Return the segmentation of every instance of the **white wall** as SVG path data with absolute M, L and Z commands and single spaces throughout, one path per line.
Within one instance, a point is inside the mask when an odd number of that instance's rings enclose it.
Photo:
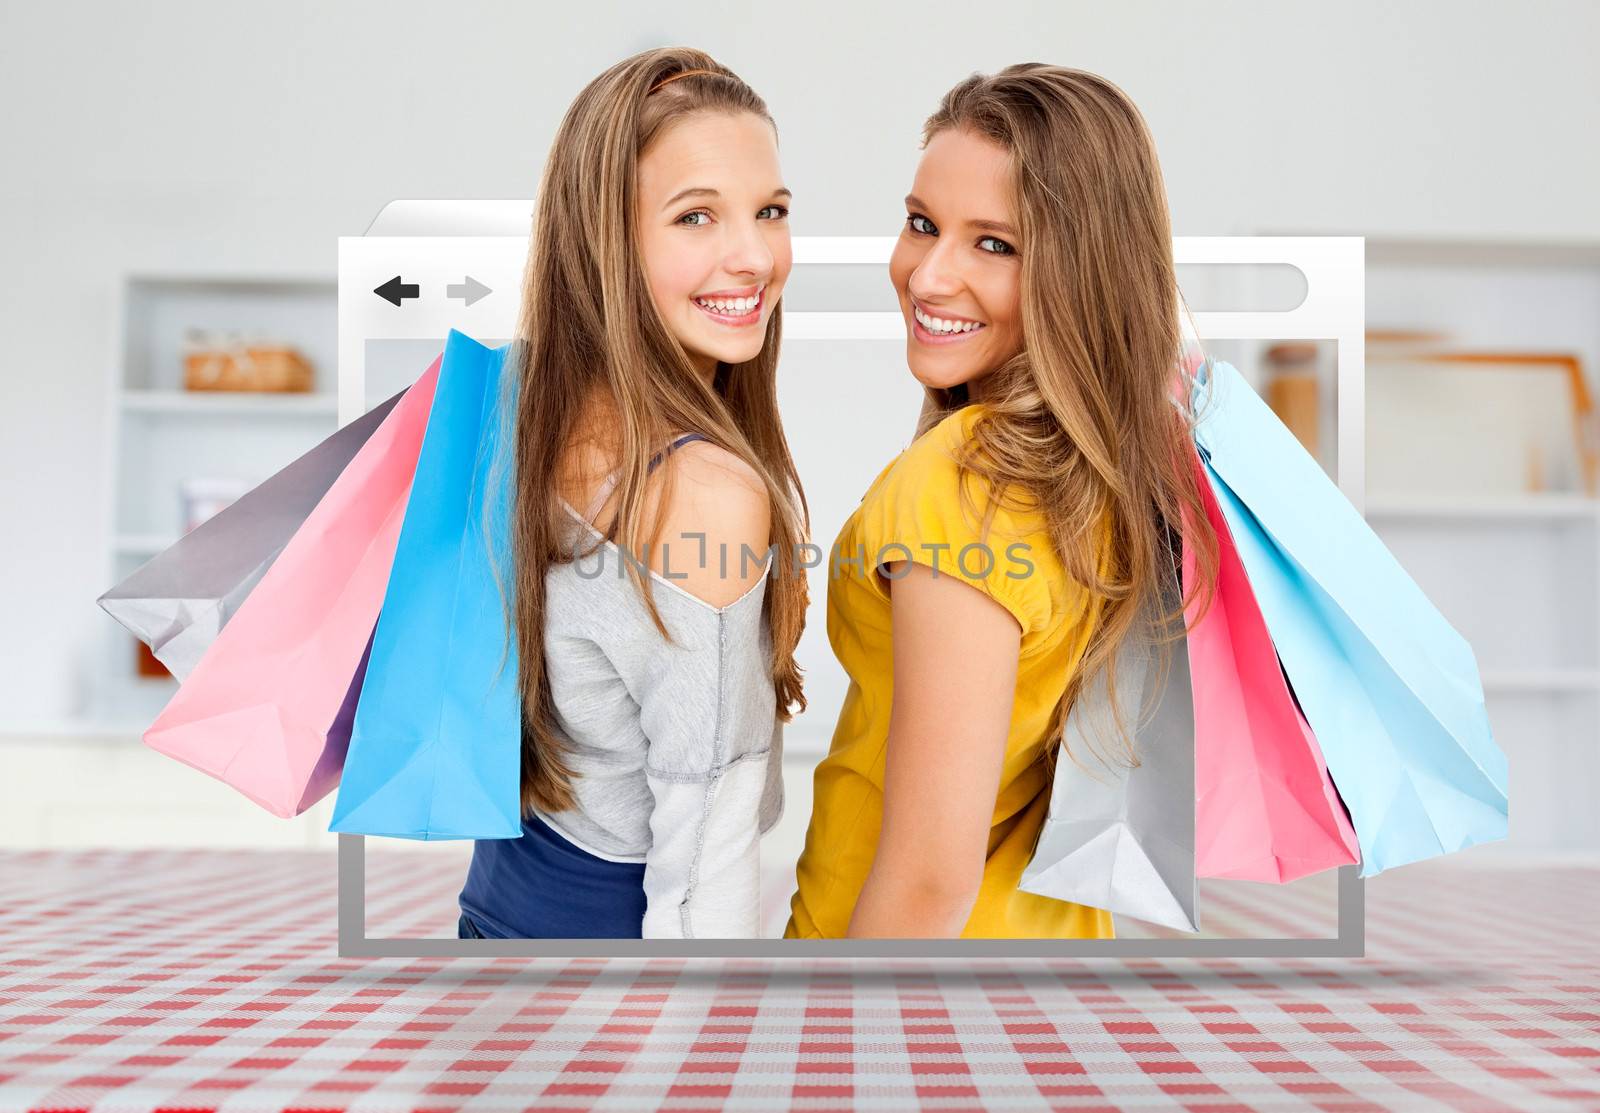
M 107 461 L 112 307 L 125 270 L 269 270 L 333 274 L 335 236 L 357 234 L 391 197 L 530 197 L 561 110 L 584 82 L 620 56 L 651 45 L 690 41 L 734 67 L 765 95 L 778 121 L 797 234 L 890 234 L 899 224 L 921 121 L 944 89 L 970 71 L 1031 59 L 1085 67 L 1115 80 L 1139 103 L 1157 136 L 1178 234 L 1290 231 L 1600 240 L 1600 75 L 1593 64 L 1600 6 L 1581 2 L 1489 7 L 1453 3 L 1285 5 L 1276 3 L 957 5 L 820 4 L 755 10 L 745 5 L 282 3 L 0 4 L 0 259 L 6 267 L 0 406 L 0 606 L 7 622 L 0 658 L 0 730 L 25 736 L 80 711 L 84 672 L 102 616 L 92 601 L 107 584 Z

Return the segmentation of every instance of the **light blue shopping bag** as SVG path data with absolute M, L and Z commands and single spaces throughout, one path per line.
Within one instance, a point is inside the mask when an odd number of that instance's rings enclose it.
M 1362 855 L 1361 875 L 1506 837 L 1508 822 L 1507 761 L 1491 736 L 1477 664 L 1470 646 L 1446 621 L 1312 457 L 1229 363 L 1214 363 L 1196 384 L 1197 445 L 1287 676 L 1323 751 L 1333 780 L 1350 813 Z
M 505 348 L 491 350 L 452 328 L 446 342 L 437 387 L 363 683 L 330 831 L 420 839 L 515 838 L 522 834 L 520 807 L 521 704 L 514 643 L 508 643 L 502 599 L 493 564 L 501 561 L 507 544 L 508 498 L 502 479 L 491 474 L 491 464 L 505 436 L 506 423 L 497 403 Z

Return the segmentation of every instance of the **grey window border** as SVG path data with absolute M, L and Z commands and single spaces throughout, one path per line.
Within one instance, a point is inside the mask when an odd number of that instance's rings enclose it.
M 1000 939 L 486 939 L 370 937 L 365 932 L 365 836 L 340 833 L 337 854 L 338 956 L 343 957 L 531 957 L 876 958 L 1351 958 L 1365 955 L 1365 889 L 1356 864 L 1337 868 L 1336 936 L 1299 938 L 1175 938 L 1022 940 Z M 1337 365 L 1337 466 L 1339 487 L 1359 510 L 1364 508 L 1364 422 L 1365 238 L 1358 236 L 1174 237 L 1177 264 L 1290 264 L 1305 274 L 1306 299 L 1289 311 L 1196 312 L 1195 325 L 1202 339 L 1322 339 L 1335 341 Z M 372 285 L 359 270 L 363 237 L 340 237 L 340 424 L 359 416 L 364 396 L 364 343 L 370 331 L 370 308 L 359 295 Z M 800 313 L 786 314 L 784 339 L 889 338 L 886 327 L 902 328 L 898 314 Z M 886 264 L 895 237 L 793 237 L 795 264 Z M 514 247 L 527 236 L 446 236 L 433 235 L 426 247 L 443 257 L 453 245 L 443 239 L 471 241 L 472 255 Z M 369 244 L 396 253 L 420 231 Z M 384 329 L 383 334 L 429 336 L 438 324 L 431 322 L 410 329 Z M 881 316 L 895 319 L 871 324 L 860 319 Z

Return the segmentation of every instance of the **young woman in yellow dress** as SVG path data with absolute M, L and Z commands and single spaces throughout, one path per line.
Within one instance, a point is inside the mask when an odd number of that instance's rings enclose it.
M 1082 71 L 1032 63 L 966 79 L 949 92 L 924 126 L 923 149 L 889 271 L 908 327 L 907 360 L 926 397 L 914 441 L 875 478 L 835 542 L 829 581 L 826 630 L 851 683 L 827 754 L 815 770 L 813 807 L 785 937 L 1111 937 L 1109 912 L 1021 891 L 1018 882 L 1044 820 L 1066 712 L 1089 678 L 1110 667 L 1121 643 L 1174 577 L 1173 526 L 1187 506 L 1202 523 L 1178 379 L 1184 347 L 1168 210 L 1153 142 L 1136 107 L 1110 82 Z M 1215 538 L 1193 535 L 1205 584 L 1215 573 Z

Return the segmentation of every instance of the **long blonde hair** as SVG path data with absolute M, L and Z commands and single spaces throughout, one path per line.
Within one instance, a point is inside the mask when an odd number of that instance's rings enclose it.
M 1051 764 L 1068 713 L 1088 681 L 1103 669 L 1115 714 L 1115 659 L 1127 638 L 1146 635 L 1157 648 L 1161 678 L 1170 666 L 1170 643 L 1184 635 L 1183 613 L 1177 604 L 1178 532 L 1184 520 L 1200 574 L 1190 597 L 1209 607 L 1217 566 L 1217 541 L 1201 505 L 1193 459 L 1189 390 L 1174 393 L 1185 355 L 1168 207 L 1152 137 L 1135 105 L 1118 87 L 1091 72 L 1024 62 L 990 75 L 974 74 L 951 89 L 924 125 L 923 143 L 949 128 L 967 129 L 1009 151 L 1012 200 L 1020 223 L 1022 350 L 984 382 L 985 409 L 961 462 L 1002 499 L 1013 485 L 1041 509 L 1065 571 L 1100 600 L 1100 616 L 1081 663 L 1051 715 L 1045 761 Z M 952 388 L 928 388 L 919 434 L 968 402 L 966 383 Z M 1136 747 L 1123 728 L 1124 760 L 1137 765 Z M 1098 539 L 1109 526 L 1109 552 Z
M 752 113 L 772 124 L 766 105 L 738 76 L 701 50 L 663 47 L 631 56 L 601 73 L 578 94 L 560 124 L 543 172 L 526 264 L 519 324 L 505 363 L 506 406 L 512 417 L 512 495 L 513 622 L 523 706 L 522 807 L 561 811 L 574 804 L 566 740 L 556 725 L 543 648 L 546 572 L 551 565 L 578 557 L 566 543 L 572 522 L 561 505 L 558 479 L 565 451 L 583 419 L 582 404 L 592 395 L 613 401 L 620 422 L 618 511 L 605 537 L 630 554 L 658 535 L 670 493 L 672 468 L 648 534 L 642 521 L 648 460 L 669 434 L 692 430 L 748 463 L 767 485 L 771 503 L 772 566 L 764 604 L 772 635 L 774 684 L 783 721 L 806 706 L 794 650 L 804 628 L 808 582 L 795 563 L 809 531 L 809 511 L 777 410 L 776 371 L 781 332 L 781 305 L 773 306 L 760 355 L 742 364 L 719 363 L 709 388 L 656 309 L 643 266 L 634 224 L 639 158 L 667 128 L 696 113 Z M 654 602 L 650 577 L 637 559 L 623 561 L 663 638 L 671 639 Z M 662 80 L 691 69 L 710 72 L 682 76 L 652 91 Z

